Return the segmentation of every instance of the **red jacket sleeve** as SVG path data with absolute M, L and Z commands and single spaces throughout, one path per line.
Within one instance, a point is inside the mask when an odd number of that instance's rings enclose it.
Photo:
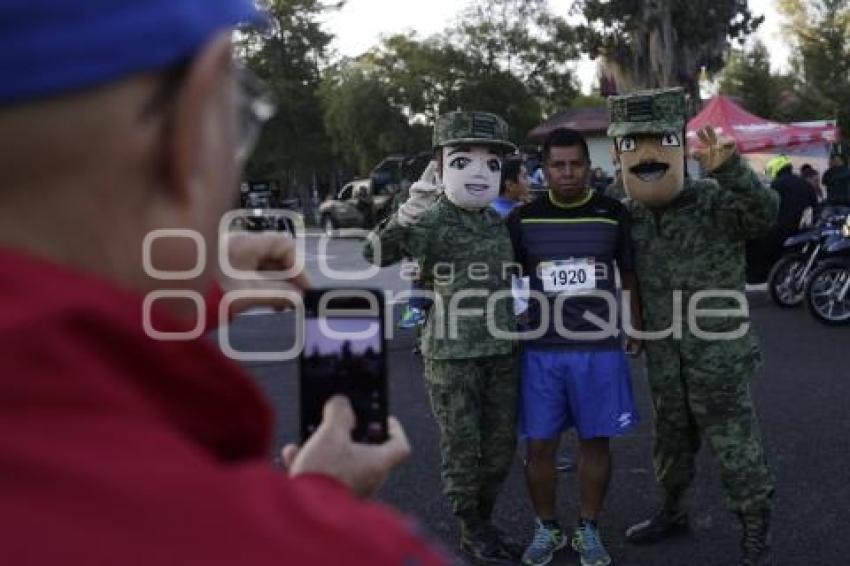
M 316 475 L 290 478 L 260 460 L 232 465 L 213 460 L 161 429 L 131 418 L 117 421 L 114 415 L 68 419 L 59 414 L 41 420 L 38 430 L 17 428 L 18 433 L 0 439 L 6 479 L 0 489 L 4 510 L 0 523 L 6 564 L 60 564 L 86 566 L 119 562 L 125 566 L 149 566 L 153 564 L 232 566 L 237 563 L 258 566 L 298 565 L 397 566 L 412 564 L 430 566 L 449 564 L 448 556 L 424 539 L 414 523 L 385 506 L 356 500 L 343 485 L 330 478 Z

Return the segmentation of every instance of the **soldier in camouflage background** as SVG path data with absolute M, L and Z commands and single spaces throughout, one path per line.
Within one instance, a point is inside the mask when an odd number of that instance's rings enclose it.
M 507 123 L 495 115 L 477 112 L 455 112 L 439 117 L 434 130 L 435 161 L 431 163 L 420 181 L 411 186 L 409 199 L 400 207 L 398 213 L 376 228 L 363 252 L 369 261 L 384 267 L 411 256 L 419 262 L 422 276 L 421 287 L 433 290 L 435 301 L 423 331 L 421 342 L 427 390 L 440 432 L 441 465 L 444 490 L 461 525 L 461 552 L 477 561 L 489 563 L 510 559 L 516 551 L 490 523 L 496 499 L 515 454 L 518 386 L 518 364 L 515 342 L 495 337 L 488 329 L 488 316 L 499 330 L 511 331 L 515 328 L 508 266 L 513 265 L 513 246 L 502 218 L 489 204 L 498 196 L 503 155 L 516 150 L 508 140 Z M 488 298 L 501 291 L 503 298 L 488 305 Z M 468 290 L 478 294 L 459 299 Z M 482 308 L 479 313 L 462 311 Z
M 711 296 L 695 305 L 700 309 L 739 309 L 738 317 L 728 311 L 697 319 L 698 329 L 688 324 L 688 309 L 695 294 L 702 291 L 733 291 L 743 298 L 745 281 L 744 242 L 767 230 L 774 223 L 779 204 L 773 191 L 766 190 L 735 150 L 734 142 L 717 136 L 711 127 L 698 132 L 701 147 L 693 154 L 710 177 L 699 180 L 684 179 L 685 98 L 681 89 L 666 89 L 610 98 L 611 124 L 608 133 L 614 140 L 622 167 L 627 198 L 625 202 L 633 217 L 632 236 L 646 331 L 659 332 L 676 325 L 676 312 L 684 311 L 682 335 L 645 340 L 648 373 L 655 412 L 654 468 L 665 497 L 662 507 L 651 517 L 627 530 L 627 539 L 633 542 L 655 541 L 687 526 L 687 514 L 681 502 L 695 474 L 694 460 L 702 438 L 706 438 L 718 463 L 729 506 L 739 516 L 743 528 L 741 565 L 773 564 L 769 526 L 774 481 L 766 463 L 748 383 L 760 364 L 760 353 L 745 310 L 735 298 Z M 699 331 L 727 334 L 725 339 L 702 335 Z M 681 307 L 674 303 L 674 292 L 681 292 Z

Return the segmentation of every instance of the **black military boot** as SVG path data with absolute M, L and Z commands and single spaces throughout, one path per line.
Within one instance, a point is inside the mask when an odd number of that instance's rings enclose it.
M 773 566 L 775 562 L 771 540 L 770 515 L 769 510 L 759 513 L 739 514 L 742 527 L 741 550 L 741 559 L 738 566 Z
M 469 563 L 477 565 L 488 565 L 507 564 L 512 562 L 513 557 L 504 544 L 497 530 L 490 525 L 477 520 L 473 522 L 467 521 L 461 521 L 461 531 L 460 550 L 462 555 Z
M 686 532 L 689 528 L 689 524 L 687 511 L 683 509 L 678 499 L 674 500 L 666 500 L 664 505 L 649 518 L 628 528 L 626 532 L 626 540 L 631 543 L 640 544 L 653 543 L 672 536 Z

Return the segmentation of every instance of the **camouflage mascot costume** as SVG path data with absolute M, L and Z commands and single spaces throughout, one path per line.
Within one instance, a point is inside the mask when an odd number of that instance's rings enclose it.
M 518 389 L 518 363 L 515 342 L 497 338 L 488 328 L 488 317 L 499 330 L 512 331 L 514 326 L 509 274 L 504 267 L 513 264 L 513 249 L 506 226 L 497 212 L 489 206 L 499 193 L 502 157 L 516 149 L 508 140 L 508 125 L 496 115 L 478 112 L 453 112 L 438 118 L 432 139 L 436 158 L 410 190 L 410 198 L 371 235 L 363 253 L 370 262 L 385 266 L 411 256 L 419 262 L 423 289 L 433 289 L 434 303 L 422 333 L 421 345 L 425 369 L 425 381 L 440 434 L 441 467 L 444 490 L 461 525 L 461 551 L 470 558 L 484 562 L 509 559 L 520 550 L 506 541 L 490 522 L 494 504 L 511 465 L 515 450 Z
M 739 516 L 743 528 L 741 565 L 773 564 L 769 524 L 774 481 L 766 464 L 748 384 L 761 362 L 756 338 L 749 329 L 748 310 L 744 294 L 745 278 L 744 242 L 766 231 L 775 221 L 779 203 L 774 192 L 763 188 L 754 173 L 736 152 L 733 140 L 718 137 L 711 127 L 698 132 L 699 148 L 692 153 L 709 177 L 695 181 L 685 177 L 685 138 L 686 102 L 682 89 L 665 89 L 609 98 L 611 124 L 607 134 L 613 138 L 622 167 L 627 206 L 633 216 L 632 235 L 646 332 L 656 334 L 645 338 L 647 369 L 655 412 L 654 469 L 666 499 L 655 515 L 627 530 L 627 539 L 632 542 L 652 542 L 687 527 L 688 517 L 681 501 L 695 474 L 694 461 L 703 437 L 708 441 L 718 464 L 729 507 Z

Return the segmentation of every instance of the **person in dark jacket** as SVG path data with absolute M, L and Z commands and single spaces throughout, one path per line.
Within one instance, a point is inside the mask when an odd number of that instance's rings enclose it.
M 808 163 L 802 166 L 800 170 L 800 175 L 804 181 L 806 181 L 810 186 L 816 197 L 819 202 L 825 198 L 824 191 L 821 184 L 819 172 Z
M 807 208 L 816 209 L 818 205 L 818 199 L 811 187 L 804 179 L 793 173 L 793 165 L 786 155 L 778 155 L 768 162 L 766 172 L 771 180 L 771 187 L 779 194 L 780 204 L 777 220 L 772 228 L 763 236 L 747 242 L 746 252 L 747 266 L 747 282 L 751 284 L 760 284 L 766 281 L 771 268 L 781 257 L 784 249 L 783 244 L 786 238 L 798 232 L 803 215 Z
M 824 174 L 822 181 L 826 189 L 826 204 L 831 205 L 850 206 L 850 169 L 846 164 L 845 160 L 842 155 L 834 154 L 830 160 L 830 166 Z
M 774 229 L 778 236 L 785 238 L 799 231 L 801 219 L 807 208 L 815 209 L 818 205 L 817 197 L 811 187 L 804 179 L 793 172 L 793 165 L 786 156 L 781 155 L 772 159 L 768 164 L 768 171 L 772 179 L 771 187 L 779 193 L 780 199 L 780 207 L 776 224 Z

